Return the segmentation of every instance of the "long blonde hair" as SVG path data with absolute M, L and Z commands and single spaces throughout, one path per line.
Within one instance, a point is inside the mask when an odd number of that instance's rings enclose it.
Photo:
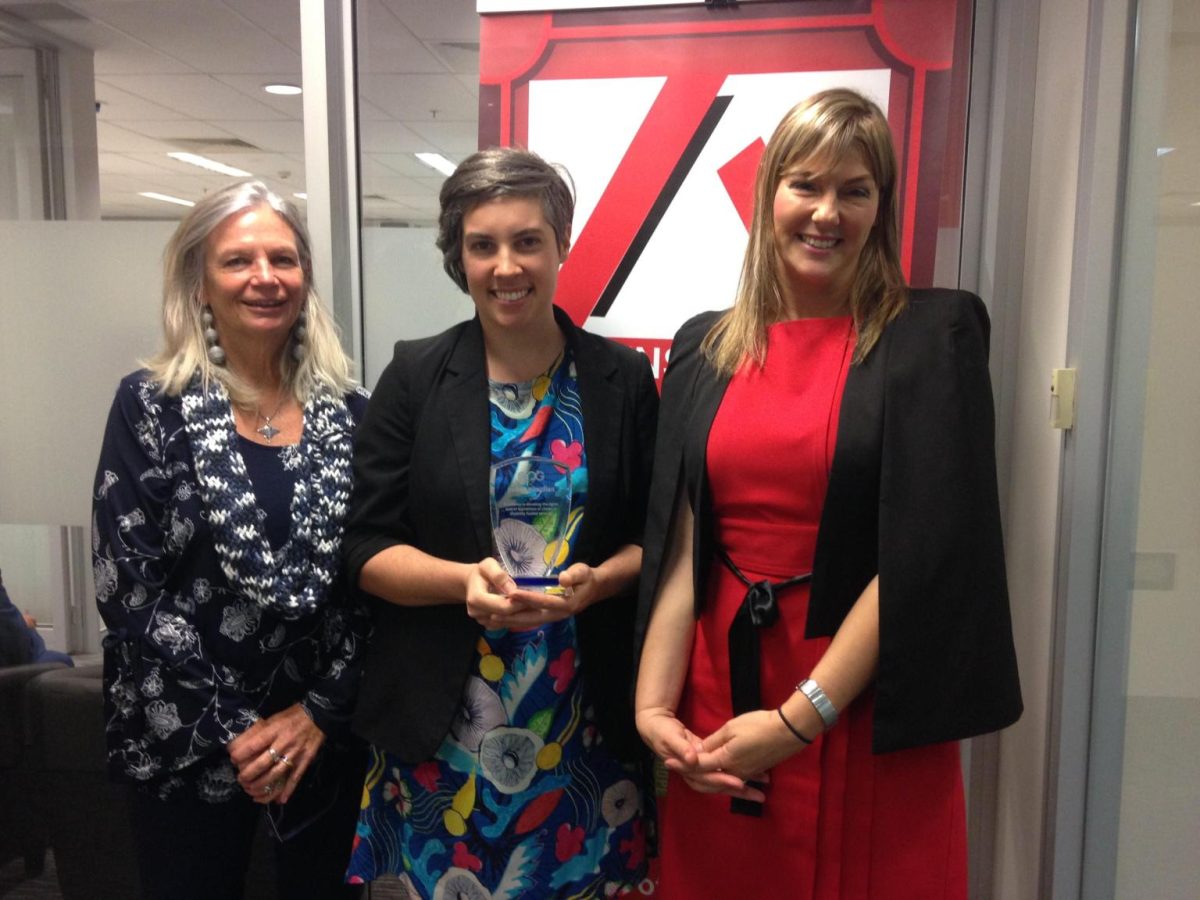
M 857 334 L 855 363 L 864 360 L 876 344 L 885 326 L 904 308 L 909 294 L 900 263 L 896 204 L 897 165 L 888 122 L 878 106 L 852 89 L 834 89 L 817 93 L 793 107 L 780 121 L 767 145 L 757 170 L 754 213 L 734 306 L 710 330 L 701 347 L 719 372 L 729 375 L 748 359 L 762 365 L 765 360 L 767 327 L 780 319 L 784 311 L 779 254 L 774 237 L 774 198 L 782 176 L 806 159 L 828 165 L 859 152 L 876 183 L 879 194 L 878 218 L 863 249 L 850 291 L 850 308 Z
M 205 387 L 214 379 L 223 384 L 235 403 L 249 405 L 258 401 L 254 390 L 229 369 L 209 361 L 202 320 L 206 238 L 229 216 L 259 206 L 268 206 L 288 224 L 294 234 L 305 283 L 305 298 L 302 306 L 306 322 L 302 357 L 294 360 L 287 343 L 279 361 L 281 378 L 299 403 L 304 404 L 314 391 L 327 390 L 338 395 L 352 389 L 351 366 L 339 340 L 336 324 L 312 286 L 312 256 L 309 236 L 297 209 L 258 180 L 238 181 L 201 198 L 182 220 L 164 249 L 164 277 L 162 315 L 165 344 L 155 356 L 143 363 L 164 394 L 174 396 L 181 393 L 198 373 Z

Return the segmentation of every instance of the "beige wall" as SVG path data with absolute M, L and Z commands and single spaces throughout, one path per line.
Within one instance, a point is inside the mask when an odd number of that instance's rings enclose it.
M 1049 427 L 1049 382 L 1051 369 L 1065 365 L 1080 138 L 1088 1 L 1058 0 L 1041 5 L 1035 96 L 1028 98 L 1034 107 L 1034 129 L 1028 183 L 1008 185 L 1010 190 L 1027 190 L 1029 200 L 1012 425 L 1011 477 L 1008 486 L 1006 536 L 1014 625 L 1026 711 L 1021 721 L 1001 735 L 994 898 L 1037 898 L 1043 842 L 1043 819 L 1051 663 L 1062 433 Z

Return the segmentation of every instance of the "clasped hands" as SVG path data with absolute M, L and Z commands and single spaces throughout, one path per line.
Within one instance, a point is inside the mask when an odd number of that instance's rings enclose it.
M 680 721 L 672 710 L 661 708 L 648 708 L 637 711 L 636 724 L 643 739 L 669 770 L 677 774 L 692 788 L 703 793 L 721 793 L 758 802 L 765 801 L 765 794 L 747 782 L 769 783 L 769 772 L 776 765 L 805 748 L 788 730 L 774 710 L 757 710 L 737 716 L 706 737 L 701 738 Z
M 477 563 L 468 578 L 466 605 L 468 614 L 488 629 L 528 630 L 578 614 L 598 598 L 599 582 L 594 568 L 584 563 L 573 564 L 558 575 L 562 593 L 553 594 L 520 589 L 512 578 L 493 557 Z
M 323 744 L 326 736 L 298 702 L 270 717 L 259 720 L 227 745 L 227 750 L 238 773 L 238 782 L 250 798 L 260 804 L 275 802 L 285 804 L 292 795 Z

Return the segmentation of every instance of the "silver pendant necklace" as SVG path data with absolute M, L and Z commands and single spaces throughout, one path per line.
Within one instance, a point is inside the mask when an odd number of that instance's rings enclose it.
M 264 416 L 259 408 L 256 406 L 256 417 L 264 422 L 254 430 L 264 437 L 268 443 L 272 443 L 275 436 L 281 433 L 280 429 L 273 426 L 272 421 L 279 413 L 286 399 L 286 395 L 281 398 L 274 411 L 269 415 Z

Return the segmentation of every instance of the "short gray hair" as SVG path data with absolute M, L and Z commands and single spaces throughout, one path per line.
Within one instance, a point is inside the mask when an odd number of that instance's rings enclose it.
M 169 395 L 178 395 L 198 372 L 204 381 L 221 380 L 236 401 L 251 401 L 246 386 L 229 370 L 209 362 L 201 317 L 204 304 L 205 243 L 214 230 L 231 215 L 260 206 L 267 206 L 282 218 L 293 231 L 306 289 L 303 307 L 306 317 L 305 353 L 299 363 L 286 351 L 280 362 L 281 374 L 302 404 L 318 385 L 340 393 L 352 388 L 349 361 L 340 344 L 335 323 L 313 288 L 312 254 L 309 234 L 297 208 L 259 180 L 238 181 L 204 196 L 184 217 L 164 249 L 163 322 L 165 343 L 161 351 L 145 364 L 162 391 Z
M 533 198 L 540 202 L 545 219 L 553 230 L 560 248 L 570 241 L 575 200 L 573 184 L 565 168 L 550 164 L 531 151 L 510 147 L 496 147 L 474 153 L 462 162 L 443 184 L 440 194 L 439 230 L 436 245 L 443 255 L 443 266 L 448 275 L 463 291 L 467 292 L 467 281 L 461 258 L 464 218 L 470 211 L 481 204 L 503 197 Z

